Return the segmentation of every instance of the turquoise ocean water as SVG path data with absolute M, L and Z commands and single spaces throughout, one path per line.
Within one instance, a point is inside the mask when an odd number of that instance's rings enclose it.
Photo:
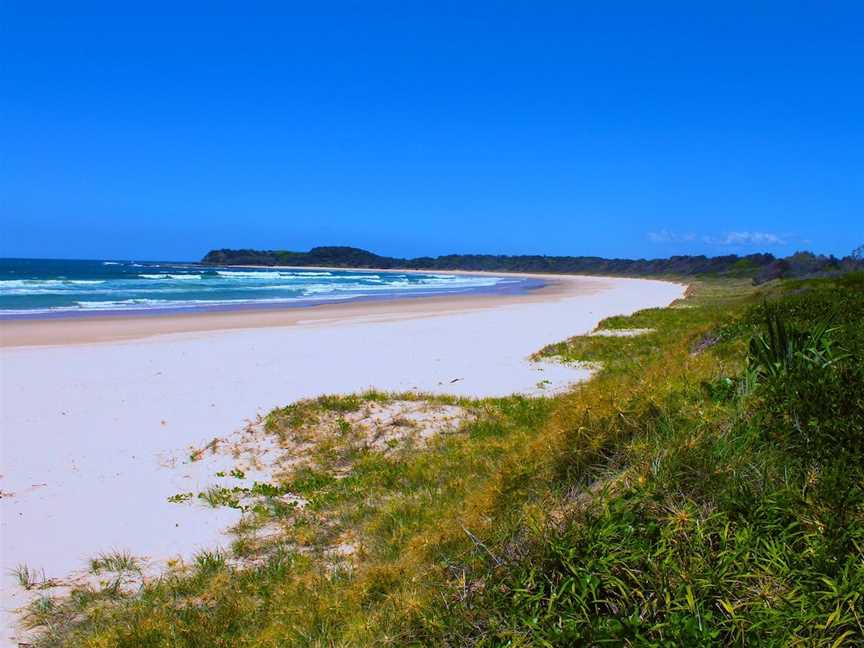
M 225 310 L 241 308 L 273 308 L 367 299 L 387 299 L 473 292 L 518 293 L 538 287 L 542 282 L 525 278 L 459 275 L 442 272 L 380 272 L 357 270 L 321 270 L 306 268 L 248 268 L 207 266 L 191 263 L 97 260 L 0 259 L 0 319 L 63 317 L 102 314 L 144 314 L 196 310 Z

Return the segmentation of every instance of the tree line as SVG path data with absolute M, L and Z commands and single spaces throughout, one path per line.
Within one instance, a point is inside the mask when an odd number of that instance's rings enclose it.
M 221 249 L 208 252 L 201 262 L 214 265 L 245 265 L 305 267 L 314 266 L 347 268 L 405 269 L 423 271 L 465 270 L 470 271 L 558 273 L 636 276 L 658 276 L 667 275 L 690 276 L 701 275 L 751 277 L 755 283 L 763 283 L 772 279 L 836 274 L 864 268 L 864 246 L 857 248 L 848 256 L 842 258 L 803 251 L 781 258 L 768 253 L 759 253 L 742 256 L 733 254 L 713 257 L 701 255 L 684 255 L 655 259 L 611 259 L 589 256 L 452 254 L 434 257 L 403 258 L 384 256 L 358 248 L 342 246 L 323 246 L 304 252 L 278 250 Z

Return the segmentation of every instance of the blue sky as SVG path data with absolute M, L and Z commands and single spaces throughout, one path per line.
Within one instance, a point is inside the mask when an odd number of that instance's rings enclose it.
M 343 243 L 394 255 L 482 252 L 654 257 L 672 254 L 770 251 L 781 255 L 802 248 L 843 255 L 864 241 L 864 4 L 827 2 L 657 3 L 430 2 L 300 3 L 136 3 L 142 12 L 132 14 L 129 3 L 40 3 L 6 0 L 0 7 L 2 47 L 0 115 L 2 256 L 195 260 L 214 247 L 306 248 Z

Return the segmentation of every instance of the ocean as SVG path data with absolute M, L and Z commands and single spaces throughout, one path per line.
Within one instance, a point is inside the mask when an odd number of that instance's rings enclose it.
M 243 308 L 273 308 L 367 299 L 386 299 L 476 292 L 517 294 L 542 285 L 540 281 L 517 277 L 474 276 L 441 272 L 381 272 L 358 270 L 322 270 L 306 268 L 250 268 L 207 266 L 195 263 L 93 260 L 0 259 L 0 319 L 42 318 L 113 314 L 152 314 L 162 312 L 228 310 Z

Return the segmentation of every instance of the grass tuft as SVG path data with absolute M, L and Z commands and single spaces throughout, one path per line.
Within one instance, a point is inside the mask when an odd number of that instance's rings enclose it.
M 19 586 L 28 591 L 36 587 L 41 583 L 46 581 L 44 573 L 40 574 L 34 569 L 29 568 L 26 564 L 21 564 L 11 571 L 12 575 L 16 580 Z
M 99 574 L 105 572 L 112 572 L 117 574 L 136 573 L 140 572 L 141 568 L 139 560 L 128 552 L 124 551 L 112 551 L 114 552 L 103 553 L 98 556 L 91 559 L 89 564 L 90 572 L 94 574 Z

